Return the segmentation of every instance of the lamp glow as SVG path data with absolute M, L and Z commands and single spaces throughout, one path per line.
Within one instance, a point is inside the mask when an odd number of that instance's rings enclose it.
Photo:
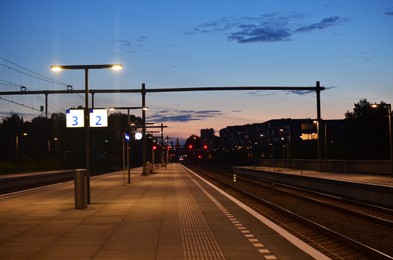
M 62 67 L 60 66 L 51 66 L 51 70 L 57 72 L 62 70 Z
M 116 70 L 122 70 L 123 66 L 120 64 L 115 64 L 112 66 L 112 70 L 118 71 Z

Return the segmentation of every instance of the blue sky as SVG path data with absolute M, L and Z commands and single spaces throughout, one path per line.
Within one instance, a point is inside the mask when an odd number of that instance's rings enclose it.
M 80 71 L 66 71 L 56 74 L 49 70 L 51 64 L 93 64 L 122 63 L 125 69 L 120 72 L 98 70 L 90 72 L 89 82 L 90 88 L 97 89 L 140 88 L 142 83 L 148 88 L 211 86 L 314 86 L 317 80 L 328 89 L 322 93 L 322 117 L 326 119 L 339 119 L 361 99 L 366 98 L 371 102 L 393 102 L 393 0 L 319 1 L 264 0 L 240 1 L 227 0 L 205 1 L 128 1 L 72 0 L 64 1 L 46 0 L 23 1 L 1 0 L 0 5 L 0 30 L 2 37 L 0 44 L 0 85 L 2 91 L 18 90 L 21 84 L 32 90 L 62 89 L 66 86 L 35 78 L 17 71 L 14 63 L 51 79 L 73 85 L 76 90 L 84 88 L 84 73 Z M 214 128 L 217 132 L 225 126 L 261 122 L 277 118 L 316 118 L 315 93 L 264 92 L 238 91 L 232 92 L 157 93 L 147 95 L 148 120 L 165 123 L 168 127 L 165 133 L 173 137 L 186 138 L 204 128 Z M 39 107 L 42 103 L 42 98 L 24 96 L 4 96 L 0 101 L 1 117 L 13 112 L 37 115 L 41 113 L 26 107 Z M 123 106 L 141 106 L 140 94 L 111 95 L 96 95 L 94 104 L 98 107 Z M 83 96 L 49 96 L 51 112 L 61 112 L 69 107 L 83 104 Z

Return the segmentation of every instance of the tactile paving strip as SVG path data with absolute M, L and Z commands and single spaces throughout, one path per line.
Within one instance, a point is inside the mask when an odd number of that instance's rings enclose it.
M 218 208 L 234 225 L 245 237 L 258 251 L 258 252 L 262 254 L 265 259 L 272 259 L 270 260 L 277 259 L 275 255 L 270 252 L 270 250 L 265 247 L 263 243 L 262 243 L 245 227 L 215 198 L 208 192 L 197 182 L 192 178 L 191 177 L 192 180 L 206 195 Z
M 177 200 L 179 209 L 180 221 L 185 259 L 225 259 L 201 212 L 196 202 L 188 189 L 187 185 L 180 185 L 176 185 Z M 180 178 L 175 181 L 178 183 L 182 181 Z

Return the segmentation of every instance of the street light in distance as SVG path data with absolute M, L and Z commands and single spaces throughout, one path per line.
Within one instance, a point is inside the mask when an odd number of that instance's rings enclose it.
M 375 103 L 370 106 L 375 109 L 381 106 L 387 108 L 388 115 L 389 133 L 389 137 L 390 155 L 390 162 L 391 166 L 390 173 L 393 178 L 393 146 L 392 127 L 392 117 L 391 104 L 380 104 L 382 105 L 376 104 Z

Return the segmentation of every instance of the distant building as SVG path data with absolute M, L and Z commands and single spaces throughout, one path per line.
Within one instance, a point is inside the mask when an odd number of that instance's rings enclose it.
M 287 159 L 296 158 L 315 158 L 317 155 L 317 142 L 318 138 L 317 131 L 317 126 L 312 119 L 288 119 L 275 119 L 262 123 L 249 124 L 241 126 L 229 126 L 220 130 L 220 149 L 226 151 L 245 150 L 249 151 L 249 157 L 256 159 L 274 159 L 283 158 Z M 334 141 L 330 138 L 340 135 L 342 131 L 343 120 L 325 120 L 322 125 L 321 132 L 322 138 L 327 138 L 329 133 L 329 143 Z M 328 129 L 325 135 L 325 129 Z

